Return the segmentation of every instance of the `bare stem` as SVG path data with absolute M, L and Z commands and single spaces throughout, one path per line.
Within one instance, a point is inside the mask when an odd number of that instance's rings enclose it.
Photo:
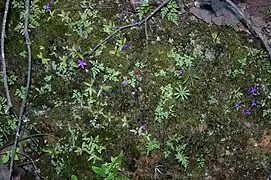
M 142 20 L 135 23 L 134 23 L 127 25 L 118 27 L 116 30 L 105 38 L 99 43 L 91 50 L 84 53 L 84 56 L 88 56 L 92 55 L 92 53 L 96 51 L 99 47 L 113 37 L 114 35 L 123 30 L 129 28 L 136 26 L 140 26 L 144 23 L 146 22 L 152 17 L 161 9 L 169 2 L 169 0 L 165 0 L 165 1 L 158 6 L 158 7 Z
M 6 33 L 6 23 L 9 9 L 10 1 L 11 0 L 6 0 L 5 8 L 4 13 L 3 19 L 2 22 L 1 41 L 1 56 L 2 66 L 2 70 L 4 85 L 5 92 L 7 101 L 8 109 L 9 111 L 12 107 L 12 104 L 10 95 L 8 85 L 8 80 L 6 67 L 5 54 L 5 46 L 4 48 Z
M 29 92 L 30 89 L 31 77 L 32 60 L 31 57 L 31 46 L 28 31 L 28 22 L 30 7 L 30 0 L 26 0 L 25 3 L 25 14 L 24 31 L 25 41 L 28 51 L 28 69 L 27 76 L 26 91 L 21 105 L 20 110 L 19 118 L 17 127 L 15 139 L 11 155 L 11 160 L 10 164 L 9 177 L 10 180 L 12 179 L 12 173 L 14 164 L 14 160 L 16 151 L 16 148 L 18 144 L 21 132 L 22 124 L 22 122 L 25 110 Z

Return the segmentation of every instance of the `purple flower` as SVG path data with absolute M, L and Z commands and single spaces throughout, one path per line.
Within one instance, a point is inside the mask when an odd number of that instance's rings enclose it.
M 249 94 L 252 95 L 256 94 L 257 90 L 256 85 L 254 85 L 254 86 L 249 88 Z
M 146 124 L 143 122 L 141 126 L 142 131 L 146 131 Z
M 44 9 L 45 9 L 46 12 L 49 12 L 51 9 L 50 3 L 47 3 Z
M 183 74 L 184 70 L 180 68 L 177 73 L 179 77 L 180 76 Z
M 251 109 L 247 109 L 244 111 L 246 115 L 250 115 L 252 111 Z
M 83 59 L 79 59 L 78 62 L 78 68 L 85 69 L 85 66 L 87 66 L 87 64 L 85 60 Z
M 127 49 L 131 47 L 127 44 L 124 44 L 122 47 L 121 51 L 123 52 Z
M 256 98 L 253 98 L 252 101 L 252 107 L 256 107 Z
M 240 108 L 240 102 L 239 104 L 238 99 L 235 104 L 236 111 L 237 110 Z
M 128 81 L 127 80 L 123 80 L 121 84 L 124 86 L 128 85 Z

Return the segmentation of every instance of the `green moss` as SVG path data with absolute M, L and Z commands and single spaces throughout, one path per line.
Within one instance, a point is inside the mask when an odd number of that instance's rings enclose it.
M 94 25 L 94 30 L 87 39 L 82 39 L 76 34 L 56 16 L 49 22 L 42 21 L 39 29 L 31 34 L 31 39 L 33 50 L 33 79 L 37 82 L 33 85 L 40 88 L 46 84 L 42 79 L 48 75 L 52 75 L 52 80 L 48 83 L 52 85 L 52 90 L 42 94 L 32 89 L 28 115 L 31 119 L 30 124 L 35 131 L 35 125 L 43 121 L 52 125 L 59 124 L 66 128 L 55 127 L 54 132 L 48 132 L 56 135 L 56 141 L 70 136 L 67 126 L 80 132 L 78 136 L 86 132 L 93 136 L 99 135 L 102 142 L 107 148 L 103 155 L 106 160 L 124 150 L 125 157 L 123 166 L 126 171 L 136 171 L 143 167 L 135 167 L 135 161 L 143 155 L 146 142 L 144 138 L 132 134 L 129 130 L 139 128 L 144 121 L 147 125 L 147 130 L 162 143 L 162 151 L 169 137 L 175 134 L 182 135 L 188 145 L 187 153 L 192 161 L 195 155 L 205 154 L 206 158 L 206 169 L 215 177 L 216 173 L 213 169 L 218 159 L 222 157 L 236 169 L 234 177 L 242 178 L 239 172 L 249 172 L 250 167 L 258 166 L 258 162 L 249 155 L 247 141 L 251 138 L 251 134 L 261 137 L 264 131 L 270 126 L 262 116 L 262 111 L 260 107 L 254 110 L 252 116 L 245 116 L 243 110 L 250 105 L 251 98 L 247 93 L 248 86 L 256 84 L 259 90 L 257 101 L 267 100 L 267 94 L 262 87 L 270 87 L 270 75 L 267 71 L 270 65 L 262 53 L 251 53 L 247 41 L 234 32 L 224 27 L 216 27 L 203 24 L 189 23 L 176 26 L 169 22 L 159 21 L 157 15 L 149 31 L 152 40 L 148 41 L 149 54 L 147 59 L 144 28 L 128 29 L 120 33 L 104 44 L 102 55 L 85 58 L 89 61 L 96 61 L 122 73 L 118 76 L 119 82 L 103 82 L 103 75 L 108 72 L 103 71 L 97 75 L 92 87 L 98 92 L 102 86 L 111 86 L 110 90 L 102 91 L 99 97 L 93 95 L 96 101 L 87 108 L 83 108 L 71 98 L 74 89 L 83 94 L 87 87 L 84 82 L 90 83 L 94 78 L 91 71 L 92 66 L 89 62 L 88 71 L 77 69 L 69 70 L 62 76 L 58 75 L 56 70 L 47 67 L 37 60 L 37 54 L 42 51 L 45 57 L 50 59 L 59 65 L 60 61 L 57 57 L 66 55 L 70 61 L 75 62 L 79 56 L 73 57 L 68 50 L 63 48 L 75 45 L 80 54 L 90 49 L 108 35 L 102 31 L 103 24 L 110 20 L 118 24 L 125 24 L 117 19 L 118 10 L 115 3 L 110 2 L 103 8 L 97 5 L 100 11 Z M 174 113 L 167 119 L 159 123 L 155 121 L 155 110 L 160 100 L 162 92 L 160 88 L 169 84 L 174 88 L 181 84 L 187 87 L 191 96 L 186 102 L 174 99 L 167 104 L 174 105 Z M 81 179 L 94 177 L 89 173 L 92 163 L 86 161 L 87 156 L 78 156 L 72 152 L 67 153 L 57 158 L 64 158 L 64 169 L 58 177 L 64 179 L 76 174 Z M 22 60 L 22 69 L 26 68 L 26 61 L 17 54 L 26 49 L 21 35 L 12 34 L 13 23 L 8 32 L 7 57 Z M 190 70 L 186 69 L 182 77 L 178 77 L 174 74 L 177 69 L 182 67 L 176 67 L 173 59 L 166 55 L 173 48 L 182 55 L 194 56 L 193 65 Z M 118 56 L 111 54 L 117 40 L 126 38 L 131 47 Z M 176 172 L 176 170 L 171 172 L 188 178 L 189 172 L 194 177 L 203 177 L 205 172 L 196 170 L 196 165 L 192 163 L 187 171 Z M 58 4 L 55 8 L 68 10 L 76 16 L 79 6 L 72 1 Z M 242 95 L 239 100 L 243 106 L 239 111 L 235 111 L 234 104 L 237 99 L 233 97 L 233 91 L 239 88 Z M 120 85 L 124 78 L 131 79 L 131 70 L 137 79 L 136 87 Z M 160 161 L 170 168 L 178 164 L 172 159 L 163 159 Z M 54 168 L 49 168 L 43 173 L 50 178 L 56 178 Z M 46 169 L 51 160 L 45 156 L 39 168 Z M 227 76 L 229 70 L 241 70 L 245 73 L 234 76 Z M 184 80 L 190 75 L 198 76 L 193 85 L 189 80 L 184 84 Z M 41 116 L 34 113 L 42 110 L 42 105 L 48 108 L 46 115 Z M 129 127 L 123 126 L 123 117 L 127 117 Z M 167 76 L 155 76 L 161 70 L 165 71 Z M 138 62 L 145 64 L 143 68 L 134 66 Z M 53 50 L 52 46 L 56 46 L 56 57 L 52 54 Z M 215 103 L 210 103 L 210 95 L 215 99 Z M 256 124 L 250 128 L 246 127 L 247 123 Z M 173 44 L 168 42 L 168 38 L 174 38 Z M 15 68 L 17 64 L 13 63 L 10 69 Z M 230 151 L 230 155 L 225 155 L 226 150 Z M 44 46 L 46 50 L 40 50 L 40 46 Z M 213 39 L 214 33 L 217 33 L 217 38 Z M 271 108 L 269 103 L 264 109 Z M 26 71 L 19 70 L 21 75 Z M 48 144 L 52 148 L 56 144 Z M 239 61 L 245 59 L 245 64 Z M 161 40 L 156 41 L 158 35 Z M 259 172 L 265 168 L 261 166 Z M 79 147 L 81 142 L 76 142 Z M 72 142 L 66 142 L 68 146 Z M 239 164 L 235 164 L 236 158 Z M 242 164 L 248 164 L 242 168 Z M 89 98 L 85 96 L 85 101 Z M 83 105 L 87 106 L 84 101 Z M 102 21 L 106 18 L 106 22 Z M 70 34 L 69 38 L 66 34 Z

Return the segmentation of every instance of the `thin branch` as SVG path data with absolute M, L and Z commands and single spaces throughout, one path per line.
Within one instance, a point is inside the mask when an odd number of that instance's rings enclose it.
M 2 22 L 1 41 L 1 56 L 2 66 L 2 70 L 4 85 L 5 92 L 7 100 L 8 109 L 9 111 L 12 107 L 12 104 L 10 95 L 8 86 L 8 82 L 6 66 L 5 57 L 5 48 L 4 48 L 6 33 L 6 23 L 9 9 L 10 1 L 11 0 L 6 0 L 5 8 L 4 13 L 4 14 Z
M 36 172 L 37 171 L 38 172 L 37 166 L 35 164 L 32 158 L 26 154 L 24 153 L 20 153 L 22 152 L 18 153 L 23 156 L 24 156 L 30 160 Z
M 84 56 L 88 56 L 92 55 L 93 51 L 94 52 L 102 45 L 114 36 L 114 35 L 123 30 L 129 28 L 136 26 L 140 26 L 144 23 L 146 22 L 152 17 L 161 9 L 171 0 L 166 0 L 162 3 L 153 11 L 146 17 L 142 20 L 135 23 L 134 23 L 127 25 L 118 27 L 116 30 L 105 38 L 99 43 L 91 50 L 84 53 Z
M 158 165 L 155 167 L 155 171 L 154 178 L 155 180 L 158 179 L 158 174 L 159 173 L 162 175 L 164 175 L 159 169 L 158 167 L 163 167 L 163 165 Z M 157 172 L 158 172 L 158 173 L 157 173 Z
M 24 153 L 19 153 L 19 154 L 24 156 L 28 158 L 31 162 L 35 170 L 35 176 L 37 179 L 37 176 L 43 179 L 46 179 L 44 177 L 40 175 L 40 171 L 37 167 L 34 161 L 31 157 Z
M 31 78 L 31 70 L 32 66 L 31 51 L 31 46 L 28 31 L 28 22 L 30 7 L 30 0 L 26 0 L 25 3 L 25 14 L 24 31 L 25 41 L 28 51 L 28 69 L 27 76 L 26 91 L 21 105 L 20 110 L 19 118 L 17 127 L 15 139 L 12 151 L 11 158 L 9 174 L 9 179 L 11 180 L 12 178 L 12 173 L 13 169 L 14 161 L 15 156 L 16 148 L 18 144 L 21 132 L 22 125 L 22 121 L 24 114 L 28 97 L 29 92 L 30 88 Z
M 241 20 L 241 21 L 255 37 L 261 40 L 261 41 L 268 53 L 271 59 L 271 48 L 268 42 L 267 37 L 261 32 L 261 28 L 260 30 L 255 27 L 255 26 L 249 18 L 247 18 L 237 5 L 236 5 L 230 0 L 225 0 L 225 1 L 230 9 L 237 18 Z
M 17 166 L 20 166 L 31 163 L 33 166 L 35 170 L 35 176 L 38 176 L 42 178 L 42 179 L 46 179 L 40 175 L 40 172 L 36 165 L 34 161 L 31 157 L 24 153 L 20 152 L 18 154 L 23 156 L 29 159 L 30 161 L 31 162 L 26 162 L 22 163 L 19 165 Z M 6 154 L 8 151 L 4 151 L 6 152 L 1 152 L 0 155 Z
M 22 138 L 19 139 L 19 142 L 30 139 L 34 137 L 45 136 L 53 136 L 46 133 L 42 133 L 40 134 L 36 134 L 30 135 L 26 137 Z M 10 142 L 10 143 L 3 145 L 5 146 L 0 147 L 0 151 L 1 151 L 6 148 L 10 146 L 14 145 L 14 142 Z

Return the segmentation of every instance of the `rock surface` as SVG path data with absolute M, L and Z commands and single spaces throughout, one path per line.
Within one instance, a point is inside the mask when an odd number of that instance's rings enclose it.
M 191 13 L 197 17 L 198 18 L 206 22 L 207 23 L 219 25 L 227 25 L 234 24 L 238 22 L 237 18 L 228 11 L 227 10 L 223 8 L 218 10 L 217 13 L 214 13 L 208 10 L 197 7 L 191 7 L 190 9 L 190 13 Z

